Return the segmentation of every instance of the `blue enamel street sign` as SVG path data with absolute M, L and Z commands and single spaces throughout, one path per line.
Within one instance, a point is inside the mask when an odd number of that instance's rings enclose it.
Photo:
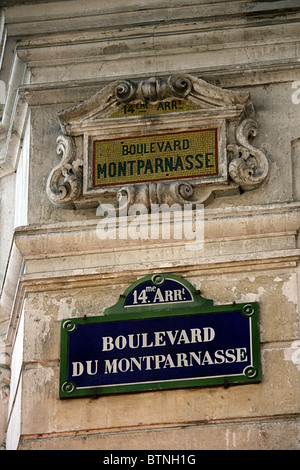
M 226 384 L 253 383 L 260 381 L 259 337 L 258 330 L 258 305 L 253 303 L 219 306 L 214 307 L 211 300 L 203 299 L 187 281 L 173 276 L 156 275 L 147 277 L 129 287 L 116 305 L 107 310 L 104 316 L 68 319 L 62 322 L 61 335 L 61 363 L 60 398 L 116 393 Z

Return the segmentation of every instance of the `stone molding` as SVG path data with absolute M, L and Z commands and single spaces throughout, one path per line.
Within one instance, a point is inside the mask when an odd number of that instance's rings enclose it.
M 30 78 L 30 73 L 26 68 L 26 66 L 15 54 L 7 88 L 6 100 L 0 122 L 0 179 L 11 173 L 15 172 L 18 163 L 18 159 L 24 135 L 24 130 L 26 126 L 29 110 L 28 104 L 24 98 L 19 95 L 19 87 L 28 82 Z
M 8 353 L 3 353 L 1 354 L 0 355 L 0 399 L 2 403 L 6 400 L 7 400 L 9 396 L 10 384 L 10 367 L 8 363 L 7 363 L 10 358 Z
M 249 93 L 222 89 L 194 76 L 177 74 L 167 78 L 153 77 L 137 81 L 129 80 L 118 80 L 107 86 L 90 98 L 79 104 L 58 112 L 62 133 L 57 138 L 57 153 L 61 154 L 61 161 L 50 173 L 47 183 L 47 194 L 50 201 L 59 208 L 75 208 L 96 207 L 103 202 L 115 204 L 126 196 L 128 207 L 138 201 L 149 208 L 151 204 L 174 203 L 185 204 L 208 203 L 215 193 L 226 194 L 254 189 L 262 185 L 268 176 L 268 161 L 263 152 L 253 146 L 251 142 L 257 131 L 257 124 L 254 118 L 254 109 Z M 145 120 L 136 116 L 129 118 L 109 118 L 117 109 L 127 103 L 155 103 L 179 98 L 196 106 L 198 110 L 183 112 L 179 116 L 175 113 L 162 117 L 152 116 L 146 123 L 151 130 L 176 128 L 182 130 L 192 129 L 197 125 L 219 124 L 222 142 L 220 150 L 221 161 L 219 178 L 213 181 L 203 178 L 122 185 L 94 190 L 89 188 L 89 157 L 88 142 L 91 135 L 112 136 L 124 134 L 129 135 L 140 135 L 145 124 Z
M 299 262 L 300 251 L 297 247 L 297 231 L 299 227 L 299 203 L 282 204 L 216 209 L 207 209 L 205 219 L 205 240 L 203 252 L 186 251 L 184 240 L 150 240 L 139 240 L 139 251 L 136 250 L 136 240 L 119 240 L 116 247 L 116 240 L 101 240 L 97 235 L 97 226 L 99 220 L 63 223 L 43 226 L 27 226 L 16 229 L 0 297 L 0 326 L 3 325 L 5 344 L 9 347 L 13 342 L 24 300 L 29 292 L 60 290 L 110 284 L 134 277 L 157 271 L 158 263 L 162 272 L 184 273 L 211 274 L 241 272 L 250 272 L 278 268 L 295 268 Z M 171 230 L 172 234 L 174 230 L 173 224 Z

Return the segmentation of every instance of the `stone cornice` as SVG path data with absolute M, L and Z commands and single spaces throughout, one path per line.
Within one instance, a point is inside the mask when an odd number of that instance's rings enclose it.
M 96 231 L 100 218 L 96 219 L 78 222 L 60 223 L 48 225 L 34 225 L 17 228 L 14 237 L 16 247 L 26 260 L 75 256 L 87 254 L 103 253 L 113 251 L 128 251 L 136 248 L 136 240 L 119 240 L 117 248 L 114 240 L 101 240 L 97 235 Z M 300 202 L 291 203 L 275 204 L 257 206 L 248 206 L 230 207 L 218 209 L 205 209 L 205 242 L 210 243 L 227 239 L 247 238 L 281 234 L 287 232 L 296 234 L 299 229 Z M 153 249 L 156 242 L 148 238 L 148 240 L 139 240 L 139 250 L 146 249 Z M 159 244 L 184 245 L 184 241 L 172 239 L 170 240 L 157 240 Z M 135 216 L 130 216 L 127 221 L 135 220 Z M 146 224 L 149 216 L 145 215 Z M 124 223 L 120 218 L 120 224 Z
M 139 240 L 139 251 L 136 250 L 136 240 L 118 240 L 117 248 L 114 240 L 100 240 L 97 235 L 98 219 L 80 223 L 76 222 L 37 226 L 20 227 L 15 230 L 11 251 L 0 295 L 0 334 L 2 329 L 8 343 L 12 343 L 22 304 L 27 292 L 49 291 L 110 284 L 157 271 L 158 263 L 162 272 L 201 274 L 243 273 L 278 268 L 296 267 L 299 262 L 300 256 L 297 239 L 298 235 L 300 207 L 299 203 L 278 204 L 220 209 L 205 209 L 205 236 L 204 249 L 198 252 L 186 250 L 185 240 Z
M 100 15 L 98 2 L 91 0 L 84 5 L 77 0 L 71 2 L 74 8 L 70 8 L 70 3 L 61 6 L 59 16 L 57 12 L 57 2 L 42 4 L 37 8 L 32 4 L 3 8 L 8 37 L 17 36 L 16 57 L 7 89 L 9 90 L 0 125 L 0 177 L 14 171 L 20 146 L 24 121 L 28 105 L 58 104 L 63 105 L 85 100 L 112 80 L 128 77 L 135 79 L 149 75 L 149 59 L 155 57 L 155 70 L 160 69 L 169 74 L 181 72 L 195 74 L 215 85 L 230 88 L 285 81 L 296 81 L 300 76 L 300 64 L 298 56 L 299 38 L 300 7 L 295 7 L 293 1 L 256 3 L 226 1 L 226 9 L 222 8 L 222 2 L 191 1 L 185 7 L 178 1 L 152 4 L 150 8 L 147 2 L 141 2 L 137 10 L 140 20 L 138 25 L 132 23 L 132 11 L 135 7 L 132 2 L 120 5 L 117 16 L 115 12 L 116 6 L 102 5 Z M 73 71 L 55 84 L 52 80 L 57 77 L 57 66 L 67 66 Z M 101 78 L 92 74 L 86 78 L 86 70 L 89 63 L 101 65 Z M 29 70 L 36 67 L 44 71 L 38 83 L 34 83 L 34 78 L 29 82 Z M 114 60 L 121 64 L 117 77 L 110 65 Z M 166 65 L 166 57 L 173 57 L 171 62 Z M 91 68 L 96 71 L 98 67 Z
M 233 67 L 229 70 L 225 70 L 217 66 L 213 69 L 198 70 L 196 75 L 201 75 L 202 79 L 214 85 L 230 89 L 245 87 L 250 88 L 257 85 L 264 85 L 272 83 L 289 83 L 300 79 L 300 60 L 292 60 L 280 63 L 265 65 L 261 65 L 257 64 L 250 68 L 246 66 Z M 29 84 L 20 86 L 19 93 L 21 97 L 25 99 L 30 106 L 55 105 L 59 107 L 68 104 L 80 101 L 84 101 L 103 88 L 110 81 L 109 79 L 96 79 L 74 80 L 60 82 L 53 82 L 45 84 Z M 137 72 L 131 78 L 139 78 L 140 76 Z
M 18 56 L 31 67 L 48 67 L 60 65 L 71 66 L 75 63 L 93 64 L 97 62 L 110 61 L 114 58 L 130 63 L 134 60 L 140 62 L 155 55 L 156 61 L 172 54 L 176 55 L 178 63 L 176 70 L 180 70 L 180 62 L 183 62 L 185 71 L 184 55 L 192 54 L 203 58 L 198 66 L 202 71 L 205 66 L 214 68 L 216 64 L 215 59 L 211 64 L 208 56 L 220 57 L 217 63 L 230 68 L 237 64 L 241 65 L 245 64 L 249 67 L 254 66 L 258 63 L 265 64 L 280 60 L 291 60 L 297 56 L 297 48 L 299 44 L 299 36 L 300 10 L 290 22 L 283 18 L 281 23 L 272 25 L 256 23 L 251 20 L 239 25 L 225 24 L 219 29 L 214 26 L 210 29 L 206 26 L 202 29 L 195 20 L 193 27 L 180 24 L 180 30 L 177 24 L 153 28 L 139 27 L 133 32 L 128 24 L 122 31 L 87 31 L 83 34 L 71 31 L 68 35 L 54 34 L 47 36 L 40 35 L 36 37 L 24 38 L 18 41 Z M 295 49 L 296 55 L 292 54 Z
M 253 24 L 269 24 L 280 23 L 284 20 L 288 21 L 290 15 L 294 16 L 299 10 L 299 6 L 295 6 L 295 1 L 291 0 L 266 2 L 249 2 L 245 0 L 235 1 L 222 0 L 210 2 L 206 0 L 189 0 L 185 6 L 178 0 L 167 0 L 163 3 L 156 0 L 151 2 L 143 1 L 137 3 L 132 0 L 125 2 L 118 0 L 112 3 L 106 2 L 99 2 L 95 0 L 89 0 L 83 3 L 79 0 L 74 0 L 66 2 L 48 2 L 35 5 L 8 5 L 4 8 L 9 34 L 19 36 L 32 36 L 32 32 L 38 28 L 40 34 L 77 30 L 95 30 L 110 31 L 115 29 L 135 27 L 132 18 L 133 12 L 139 14 L 139 24 L 148 28 L 155 24 L 155 29 L 178 23 L 184 25 L 193 24 L 202 25 L 206 30 L 210 27 L 224 29 L 224 26 L 232 24 L 233 18 L 235 27 Z M 59 15 L 57 5 L 59 3 Z

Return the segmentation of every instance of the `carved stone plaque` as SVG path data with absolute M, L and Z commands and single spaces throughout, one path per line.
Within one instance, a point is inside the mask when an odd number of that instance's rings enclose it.
M 167 204 L 207 203 L 216 194 L 230 194 L 257 188 L 266 180 L 268 173 L 268 162 L 264 153 L 250 144 L 250 139 L 256 135 L 257 125 L 253 118 L 254 110 L 249 93 L 225 90 L 190 75 L 181 76 L 176 75 L 168 78 L 154 78 L 138 81 L 118 81 L 107 86 L 89 99 L 74 107 L 66 109 L 58 113 L 62 132 L 57 139 L 57 152 L 62 155 L 61 162 L 52 170 L 47 183 L 47 193 L 51 202 L 60 208 L 74 208 L 95 207 L 104 202 L 116 205 L 125 195 L 127 205 L 142 203 L 150 208 L 152 204 Z

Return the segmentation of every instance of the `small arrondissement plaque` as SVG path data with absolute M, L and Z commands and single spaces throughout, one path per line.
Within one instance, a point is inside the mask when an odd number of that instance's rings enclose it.
M 212 301 L 201 297 L 192 285 L 185 280 L 173 275 L 157 275 L 147 276 L 131 285 L 121 297 L 117 304 L 106 310 L 104 316 L 66 319 L 62 322 L 61 333 L 61 351 L 60 398 L 142 391 L 204 386 L 256 383 L 260 381 L 260 366 L 258 306 L 255 302 L 232 305 L 213 306 Z
M 153 181 L 218 175 L 218 149 L 217 128 L 212 129 L 202 129 L 191 132 L 182 132 L 115 139 L 109 140 L 97 140 L 93 142 L 94 148 L 94 187 L 110 185 L 147 182 Z
M 186 101 L 174 99 L 170 101 L 161 101 L 157 103 L 132 103 L 126 104 L 118 109 L 118 110 L 109 117 L 111 118 L 120 117 L 141 116 L 157 114 L 163 114 L 168 113 L 190 111 L 199 109 L 198 107 Z

